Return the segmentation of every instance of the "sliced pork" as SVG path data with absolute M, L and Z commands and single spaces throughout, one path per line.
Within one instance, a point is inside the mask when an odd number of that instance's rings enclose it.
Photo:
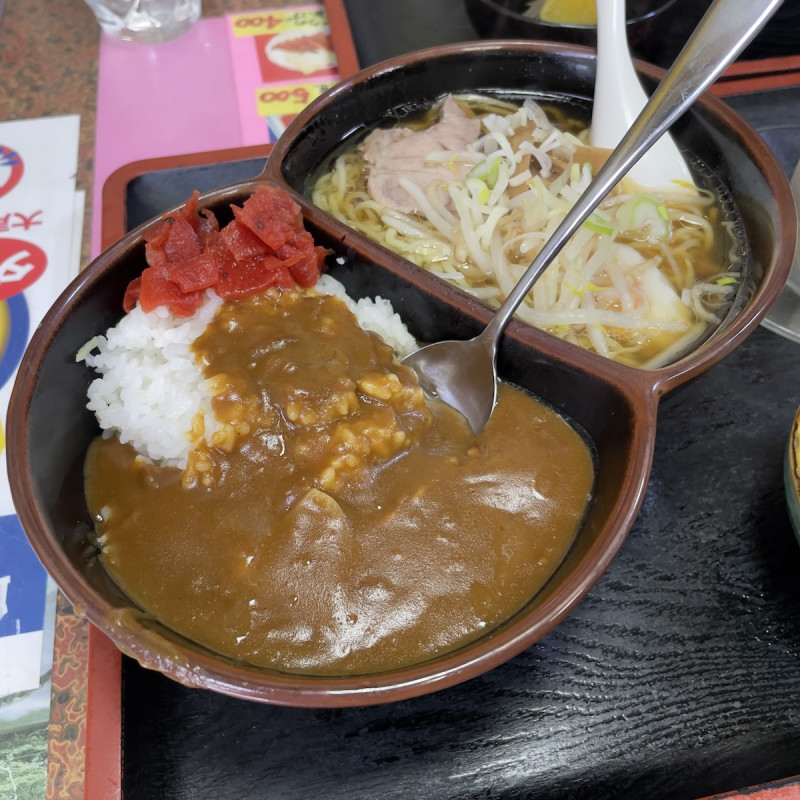
M 481 124 L 477 118 L 467 116 L 451 95 L 444 102 L 440 121 L 425 130 L 417 131 L 407 128 L 378 129 L 372 132 L 363 143 L 363 154 L 370 167 L 368 190 L 372 198 L 381 205 L 404 213 L 414 213 L 420 210 L 413 196 L 401 184 L 402 179 L 408 179 L 424 193 L 432 181 L 438 180 L 444 182 L 463 177 L 470 170 L 470 164 L 455 161 L 445 164 L 431 162 L 426 159 L 431 153 L 462 150 L 481 136 Z

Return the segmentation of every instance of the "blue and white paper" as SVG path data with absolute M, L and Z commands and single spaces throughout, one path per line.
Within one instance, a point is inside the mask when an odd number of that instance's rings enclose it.
M 0 122 L 0 425 L 0 450 L 5 450 L 6 414 L 13 384 L 30 336 L 43 315 L 79 269 L 84 203 L 83 193 L 75 191 L 80 117 L 72 116 Z M 10 494 L 5 453 L 0 461 L 0 762 L 4 752 L 4 735 L 38 723 L 46 725 L 49 717 L 49 678 L 52 668 L 56 589 L 28 543 L 15 512 Z

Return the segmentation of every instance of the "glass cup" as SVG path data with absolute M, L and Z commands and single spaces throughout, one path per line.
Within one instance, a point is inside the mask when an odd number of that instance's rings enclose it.
M 117 39 L 147 43 L 163 42 L 174 38 L 186 32 L 200 17 L 202 0 L 86 0 L 104 32 Z

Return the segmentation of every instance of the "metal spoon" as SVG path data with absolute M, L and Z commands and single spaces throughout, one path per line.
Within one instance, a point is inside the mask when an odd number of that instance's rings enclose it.
M 781 4 L 781 0 L 715 0 L 642 112 L 586 190 L 548 241 L 482 333 L 470 340 L 438 342 L 422 348 L 406 357 L 402 362 L 416 371 L 422 388 L 431 395 L 436 396 L 462 413 L 475 433 L 481 432 L 492 412 L 497 395 L 496 356 L 499 339 L 515 311 L 535 282 L 575 231 L 628 170 L 719 75 L 752 39 Z
M 593 111 L 589 137 L 592 146 L 610 149 L 615 148 L 644 108 L 648 99 L 633 65 L 627 40 L 625 0 L 596 0 L 598 16 L 597 25 L 597 56 Z M 668 131 L 631 167 L 628 175 L 643 187 L 660 188 L 670 186 L 675 189 L 696 192 L 689 166 Z

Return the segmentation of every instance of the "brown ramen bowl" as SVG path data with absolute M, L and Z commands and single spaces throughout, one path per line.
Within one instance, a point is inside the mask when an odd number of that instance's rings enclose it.
M 795 220 L 789 185 L 774 156 L 752 129 L 720 102 L 707 97 L 676 126 L 677 139 L 725 186 L 747 244 L 741 290 L 725 320 L 697 347 L 667 367 L 648 372 L 620 365 L 515 321 L 503 339 L 498 362 L 503 377 L 543 399 L 585 432 L 596 453 L 596 482 L 593 502 L 568 554 L 542 590 L 510 618 L 470 644 L 426 662 L 377 674 L 319 677 L 256 668 L 220 656 L 178 636 L 135 607 L 104 571 L 91 537 L 92 525 L 84 498 L 82 468 L 88 444 L 99 431 L 93 415 L 85 409 L 90 370 L 74 362 L 80 345 L 119 321 L 124 288 L 144 268 L 144 234 L 155 222 L 138 227 L 98 257 L 62 294 L 34 335 L 12 395 L 7 428 L 10 483 L 21 522 L 39 558 L 68 597 L 127 654 L 180 682 L 259 702 L 320 707 L 358 705 L 398 700 L 443 688 L 485 672 L 524 650 L 558 624 L 593 586 L 618 551 L 635 519 L 648 482 L 660 396 L 714 365 L 754 330 L 786 280 L 794 248 Z M 223 223 L 230 218 L 229 203 L 240 203 L 265 181 L 286 188 L 301 205 L 309 231 L 332 252 L 327 265 L 355 297 L 381 295 L 389 299 L 417 339 L 466 338 L 478 332 L 491 316 L 490 309 L 337 222 L 307 199 L 309 177 L 345 139 L 389 117 L 430 102 L 451 91 L 472 90 L 568 97 L 585 104 L 592 95 L 595 60 L 589 49 L 521 42 L 449 46 L 402 57 L 367 69 L 330 90 L 297 118 L 273 151 L 263 176 L 201 195 L 201 205 L 213 209 Z M 656 70 L 641 67 L 651 80 Z

